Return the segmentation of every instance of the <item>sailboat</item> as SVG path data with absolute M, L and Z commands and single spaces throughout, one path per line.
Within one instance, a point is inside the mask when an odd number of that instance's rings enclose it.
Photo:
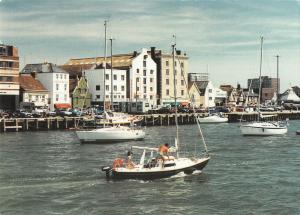
M 141 128 L 134 125 L 134 118 L 130 119 L 126 116 L 124 120 L 125 115 L 121 115 L 109 116 L 105 109 L 105 87 L 104 88 L 104 96 L 103 105 L 105 117 L 104 121 L 103 128 L 98 128 L 90 130 L 78 130 L 75 132 L 81 143 L 101 143 L 118 142 L 132 140 L 141 140 L 145 138 L 145 129 Z M 104 74 L 104 87 L 105 85 L 106 65 L 106 61 L 107 43 L 106 34 L 107 20 L 104 24 L 105 28 L 105 39 Z M 112 76 L 112 67 L 113 69 L 112 62 L 112 50 L 111 53 L 111 78 Z M 121 126 L 120 124 L 127 124 L 127 122 L 131 123 L 129 127 L 125 126 Z M 113 82 L 111 85 L 111 92 L 113 89 Z M 110 125 L 108 128 L 106 125 L 108 121 Z M 111 94 L 111 100 L 113 97 L 113 91 Z M 111 40 L 111 51 L 112 49 L 112 38 Z M 113 102 L 111 102 L 112 107 Z
M 287 132 L 287 125 L 281 122 L 272 121 L 274 122 L 260 121 L 264 118 L 263 116 L 260 112 L 260 106 L 261 86 L 261 81 L 262 61 L 262 55 L 263 37 L 261 37 L 260 61 L 260 65 L 259 84 L 259 88 L 258 109 L 258 121 L 243 125 L 240 126 L 241 132 L 243 135 L 258 136 L 264 136 L 279 135 L 286 134 Z
M 174 145 L 168 149 L 169 155 L 158 155 L 159 148 L 132 146 L 130 150 L 141 150 L 141 156 L 137 164 L 133 163 L 131 159 L 131 152 L 128 152 L 128 159 L 117 158 L 115 159 L 112 166 L 106 166 L 101 169 L 105 172 L 107 178 L 118 179 L 137 179 L 148 180 L 169 177 L 177 174 L 181 172 L 188 174 L 190 174 L 197 170 L 202 170 L 206 166 L 210 159 L 203 135 L 201 130 L 198 116 L 196 114 L 196 120 L 203 143 L 205 149 L 204 153 L 199 156 L 194 155 L 191 157 L 181 157 L 180 150 L 180 141 L 179 137 L 177 111 L 177 107 L 175 106 L 175 113 L 176 135 Z M 175 71 L 175 44 L 172 45 L 173 51 L 173 71 Z M 176 97 L 175 72 L 173 72 L 174 76 L 174 93 L 175 103 L 176 105 Z

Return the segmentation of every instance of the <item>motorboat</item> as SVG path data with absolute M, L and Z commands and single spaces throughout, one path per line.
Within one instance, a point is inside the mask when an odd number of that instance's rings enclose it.
M 137 127 L 129 127 L 123 126 L 117 125 L 119 126 L 115 126 L 100 128 L 98 128 L 90 130 L 77 130 L 76 133 L 81 143 L 104 143 L 119 142 L 131 140 L 141 140 L 145 138 L 145 130 L 141 128 Z
M 202 117 L 204 118 L 199 118 L 200 123 L 223 123 L 228 122 L 228 118 L 218 115 L 210 115 L 212 116 Z
M 129 152 L 127 158 L 115 158 L 111 165 L 102 167 L 102 171 L 104 171 L 108 179 L 137 179 L 148 180 L 169 177 L 182 172 L 188 174 L 190 174 L 197 170 L 202 170 L 206 166 L 210 159 L 210 157 L 200 126 L 199 116 L 195 113 L 195 109 L 193 108 L 198 128 L 204 148 L 203 153 L 199 154 L 195 152 L 189 156 L 181 154 L 181 145 L 184 145 L 184 140 L 179 139 L 177 108 L 175 106 L 175 114 L 176 136 L 173 146 L 168 149 L 167 148 L 168 154 L 161 154 L 159 148 L 132 146 Z M 133 162 L 132 156 L 131 152 L 135 150 L 142 150 L 141 157 L 137 162 Z M 174 78 L 174 93 L 175 105 L 176 103 L 176 93 L 175 76 Z M 175 62 L 175 43 L 173 46 L 173 62 Z M 199 148 L 197 145 L 197 141 L 193 141 L 195 145 L 194 149 Z M 175 66 L 173 63 L 173 69 L 175 72 Z

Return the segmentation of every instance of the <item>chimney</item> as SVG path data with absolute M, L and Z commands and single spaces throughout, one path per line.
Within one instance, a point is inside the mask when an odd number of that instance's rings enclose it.
M 151 47 L 151 58 L 154 59 L 155 59 L 155 47 Z
M 36 72 L 34 71 L 29 74 L 32 76 L 35 80 L 36 78 Z
M 134 51 L 133 53 L 133 57 L 136 57 L 137 55 L 137 51 Z

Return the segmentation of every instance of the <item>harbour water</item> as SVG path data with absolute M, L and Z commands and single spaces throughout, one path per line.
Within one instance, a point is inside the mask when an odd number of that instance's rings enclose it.
M 171 142 L 174 137 L 174 126 L 165 127 L 161 126 L 147 128 L 147 138 L 143 141 L 101 145 L 97 144 L 80 144 L 73 131 L 17 132 L 0 133 L 0 214 L 124 214 L 128 215 L 135 214 L 300 214 L 300 136 L 295 136 L 295 131 L 300 129 L 300 120 L 290 121 L 289 131 L 287 135 L 276 137 L 242 137 L 237 124 L 202 125 L 208 147 L 212 158 L 202 173 L 197 172 L 192 175 L 179 174 L 171 178 L 151 181 L 126 180 L 122 181 L 107 181 L 100 167 L 111 163 L 115 157 L 124 155 L 131 145 L 156 146 L 165 142 Z M 187 148 L 193 149 L 195 141 L 200 141 L 196 125 L 186 125 L 182 127 L 181 137 L 186 141 Z

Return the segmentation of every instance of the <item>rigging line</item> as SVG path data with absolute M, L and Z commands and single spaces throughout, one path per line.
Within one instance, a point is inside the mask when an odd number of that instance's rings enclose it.
M 205 149 L 205 150 L 208 155 L 208 149 L 205 141 L 204 136 L 202 132 L 201 126 L 200 125 L 200 121 L 198 113 L 197 115 L 196 113 L 194 105 L 194 103 L 191 98 L 191 96 L 188 90 L 188 85 L 184 76 L 183 69 L 183 68 L 180 61 L 179 57 L 177 55 L 177 58 L 179 62 L 181 70 L 181 76 L 183 76 L 184 82 L 187 88 L 187 92 L 190 102 L 191 100 L 194 115 L 196 118 L 196 120 L 199 132 Z M 195 151 L 196 149 L 196 142 L 195 144 Z M 176 47 L 175 50 L 176 52 Z M 195 153 L 196 155 L 196 152 Z

